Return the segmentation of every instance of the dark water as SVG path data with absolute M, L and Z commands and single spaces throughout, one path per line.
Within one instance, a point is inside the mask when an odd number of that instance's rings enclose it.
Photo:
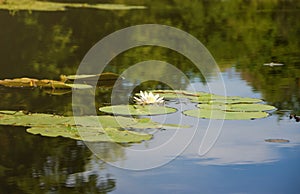
M 214 147 L 204 156 L 199 156 L 198 151 L 204 132 L 202 128 L 208 124 L 207 120 L 201 120 L 199 129 L 187 149 L 179 156 L 167 164 L 150 170 L 133 171 L 117 168 L 98 159 L 86 146 L 83 142 L 67 139 L 36 136 L 27 133 L 23 127 L 0 126 L 1 153 L 0 158 L 0 193 L 178 193 L 300 193 L 300 123 L 289 119 L 289 113 L 300 114 L 300 5 L 298 1 L 179 1 L 147 1 L 129 2 L 130 3 L 147 6 L 146 10 L 132 10 L 114 11 L 79 9 L 74 9 L 63 12 L 18 12 L 13 15 L 6 11 L 0 11 L 0 79 L 20 77 L 59 79 L 60 75 L 75 74 L 80 62 L 89 49 L 103 37 L 123 28 L 139 24 L 151 23 L 169 25 L 188 32 L 202 42 L 212 54 L 221 70 L 228 95 L 262 98 L 265 102 L 278 108 L 272 115 L 264 119 L 245 121 L 225 121 L 220 135 Z M 162 60 L 174 65 L 188 76 L 195 88 L 200 91 L 208 90 L 207 85 L 219 85 L 220 83 L 213 75 L 205 78 L 187 58 L 173 51 L 164 48 L 146 46 L 127 50 L 112 60 L 105 70 L 120 74 L 133 64 L 147 60 Z M 68 115 L 72 115 L 72 94 L 55 95 L 48 91 L 36 89 L 17 89 L 0 87 L 1 100 L 0 110 L 21 110 Z M 146 161 L 130 154 L 127 149 L 108 143 L 99 143 L 104 159 L 114 165 L 133 166 Z M 174 131 L 166 130 L 155 132 L 155 138 L 145 143 L 128 145 L 133 149 L 142 149 L 154 147 L 172 135 Z M 110 103 L 111 88 L 107 87 L 99 90 L 95 99 L 98 107 Z M 167 87 L 163 84 L 158 82 L 147 82 L 141 84 L 136 90 L 146 90 Z M 282 144 L 264 142 L 270 138 L 284 138 L 291 142 Z M 273 61 L 285 65 L 272 68 L 262 65 Z M 152 71 L 167 77 L 167 72 L 155 66 Z M 192 89 L 183 82 L 178 82 L 181 89 Z

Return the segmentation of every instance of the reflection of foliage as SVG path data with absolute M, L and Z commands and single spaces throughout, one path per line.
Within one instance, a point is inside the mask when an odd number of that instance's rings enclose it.
M 0 44 L 6 47 L 0 46 L 1 66 L 0 78 L 5 78 L 27 76 L 55 79 L 61 74 L 74 74 L 84 54 L 102 37 L 120 28 L 142 23 L 156 23 L 169 25 L 180 28 L 192 34 L 207 46 L 219 64 L 221 69 L 236 64 L 238 70 L 242 72 L 243 78 L 251 82 L 256 90 L 261 90 L 265 99 L 280 108 L 286 108 L 295 110 L 299 109 L 299 75 L 299 33 L 300 25 L 298 21 L 299 15 L 299 1 L 294 0 L 290 1 L 273 0 L 261 1 L 256 0 L 252 1 L 189 1 L 172 0 L 167 4 L 162 1 L 155 1 L 146 0 L 138 2 L 150 8 L 143 10 L 112 12 L 85 10 L 72 10 L 63 13 L 43 14 L 36 12 L 31 13 L 21 12 L 12 17 L 7 13 L 1 12 L 0 26 L 10 26 L 0 31 Z M 120 73 L 130 66 L 143 60 L 160 60 L 165 61 L 176 66 L 186 74 L 190 79 L 204 80 L 199 72 L 188 59 L 173 51 L 167 49 L 154 47 L 144 47 L 131 49 L 117 57 L 107 66 L 107 70 Z M 285 63 L 286 67 L 281 67 L 279 72 L 274 68 L 261 67 L 263 63 L 272 62 L 270 61 Z M 122 0 L 116 0 L 111 3 L 124 3 Z M 287 92 L 282 92 L 283 86 Z M 148 88 L 155 88 L 154 84 Z M 127 0 L 126 3 L 134 3 Z
M 0 166 L 2 166 L 6 169 L 0 179 L 1 193 L 10 193 L 11 183 L 13 183 L 14 191 L 20 190 L 18 193 L 38 193 L 50 191 L 54 192 L 58 190 L 62 193 L 67 193 L 73 191 L 82 191 L 82 193 L 86 193 L 90 191 L 94 193 L 105 193 L 114 189 L 116 182 L 104 169 L 104 163 L 94 159 L 90 160 L 90 153 L 82 142 L 62 139 L 46 139 L 35 136 L 28 136 L 23 128 L 19 128 L 6 126 L 0 126 L 1 150 Z M 115 161 L 120 159 L 118 157 L 124 158 L 122 150 L 118 147 L 115 153 L 112 148 L 109 151 L 113 157 L 108 160 Z M 90 177 L 88 181 L 82 176 L 78 176 L 75 183 L 70 182 L 70 177 L 79 172 L 87 173 Z M 95 175 L 100 178 L 94 179 L 92 176 Z
M 32 62 L 34 70 L 38 72 L 46 71 L 50 74 L 55 74 L 60 75 L 62 72 L 67 73 L 73 73 L 67 70 L 68 64 L 65 64 L 65 58 L 69 58 L 74 56 L 74 52 L 76 49 L 76 45 L 70 45 L 70 41 L 72 34 L 72 29 L 63 29 L 63 27 L 59 25 L 54 25 L 51 29 L 47 34 L 48 36 L 40 37 L 40 47 L 47 47 L 47 52 L 39 53 L 35 53 L 37 54 L 33 62 Z
M 92 95 L 86 95 L 86 92 L 93 92 L 89 90 L 83 92 L 86 98 L 79 98 L 83 100 L 77 103 L 79 104 L 72 104 L 72 93 L 65 94 L 60 96 L 51 95 L 51 90 L 49 95 L 47 91 L 41 90 L 37 88 L 31 89 L 8 88 L 0 87 L 0 91 L 1 97 L 6 100 L 1 101 L 0 107 L 1 109 L 18 110 L 23 110 L 31 112 L 37 112 L 52 113 L 67 116 L 73 115 L 72 106 L 82 109 L 82 113 L 83 112 L 87 114 L 92 114 L 93 110 L 87 109 L 92 105 L 85 103 L 89 102 L 93 102 L 94 99 Z M 107 104 L 110 100 L 110 95 L 111 89 L 100 88 L 96 90 L 95 96 L 97 100 L 96 102 L 96 106 L 99 107 L 103 104 Z

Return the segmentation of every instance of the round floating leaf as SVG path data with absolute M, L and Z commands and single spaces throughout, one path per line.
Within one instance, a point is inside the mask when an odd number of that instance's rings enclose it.
M 141 105 L 116 105 L 114 106 L 108 106 L 99 108 L 100 111 L 112 114 L 123 115 L 157 115 L 162 114 L 173 113 L 177 111 L 177 109 L 164 106 L 148 105 L 143 106 Z
M 60 127 L 51 127 L 51 128 L 43 126 L 38 126 L 27 129 L 27 132 L 33 134 L 39 134 L 43 136 L 50 137 L 56 137 L 60 136 L 77 140 L 82 140 L 92 142 L 105 142 L 128 143 L 135 143 L 151 139 L 153 135 L 142 133 L 125 130 L 119 130 L 115 128 L 107 128 L 101 129 L 93 127 L 79 127 L 81 128 L 71 127 L 67 128 L 62 126 Z
M 31 114 L 26 114 L 23 112 L 17 112 L 11 113 L 3 111 L 0 111 L 0 124 L 5 125 L 26 126 L 37 126 L 47 125 L 51 126 L 60 125 L 73 125 L 75 124 L 72 117 L 65 117 L 56 115 L 46 114 L 37 114 L 39 113 Z
M 193 110 L 188 110 L 183 112 L 183 114 L 199 118 L 216 119 L 236 120 L 247 120 L 252 119 L 263 118 L 268 116 L 268 113 L 264 112 L 231 112 L 214 109 L 195 109 Z
M 114 142 L 121 143 L 128 143 L 139 142 L 147 140 L 149 140 L 153 137 L 151 136 L 153 135 L 149 134 L 142 133 L 131 131 L 126 130 L 122 131 L 112 128 L 108 128 L 104 129 L 106 133 L 109 137 L 110 140 Z
M 214 109 L 226 111 L 235 112 L 250 112 L 267 111 L 276 109 L 274 106 L 262 104 L 225 104 L 198 104 L 197 107 L 199 107 L 201 109 Z
M 195 97 L 197 98 L 193 97 L 190 98 L 192 102 L 202 103 L 209 104 L 230 104 L 247 103 L 255 103 L 262 102 L 262 100 L 260 99 L 252 98 L 242 97 L 238 97 L 232 96 L 234 97 L 229 97 L 214 95 L 210 95 L 212 96 L 204 95 L 206 96 Z

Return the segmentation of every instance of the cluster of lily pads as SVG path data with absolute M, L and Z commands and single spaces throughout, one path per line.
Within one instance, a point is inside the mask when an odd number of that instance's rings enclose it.
M 270 111 L 276 109 L 274 106 L 263 104 L 261 99 L 253 98 L 249 98 L 234 96 L 229 97 L 202 92 L 198 92 L 194 93 L 185 91 L 173 90 L 155 90 L 148 93 L 146 92 L 140 92 L 137 96 L 139 97 L 134 97 L 136 104 L 130 105 L 118 105 L 102 107 L 99 110 L 108 113 L 122 115 L 151 115 L 171 113 L 178 111 L 172 107 L 162 106 L 164 99 L 175 99 L 186 98 L 193 102 L 198 104 L 195 109 L 183 111 L 183 114 L 190 116 L 199 118 L 214 119 L 239 120 L 244 120 L 262 118 L 266 117 L 270 114 L 266 111 Z
M 148 118 L 133 118 L 117 116 L 111 116 L 107 115 L 101 116 L 80 116 L 74 117 L 70 116 L 69 117 L 49 114 L 34 113 L 30 114 L 19 111 L 0 111 L 0 124 L 2 125 L 23 126 L 27 128 L 26 131 L 32 134 L 38 134 L 49 137 L 56 137 L 60 136 L 77 140 L 82 140 L 90 142 L 105 142 L 128 143 L 145 141 L 151 139 L 153 135 L 147 133 L 134 131 L 135 128 L 140 130 L 152 128 L 161 129 L 174 128 L 174 125 L 162 124 L 155 122 Z
M 139 142 L 152 139 L 153 135 L 143 132 L 137 132 L 133 129 L 138 129 L 143 130 L 147 129 L 174 128 L 184 128 L 184 126 L 157 123 L 148 118 L 141 118 L 123 117 L 128 115 L 133 116 L 158 115 L 178 112 L 176 108 L 166 106 L 169 100 L 179 99 L 184 98 L 189 99 L 191 103 L 196 103 L 195 109 L 183 111 L 182 114 L 198 118 L 215 119 L 240 120 L 254 119 L 267 117 L 269 113 L 266 111 L 275 110 L 274 106 L 263 104 L 262 100 L 254 98 L 237 97 L 237 96 L 230 97 L 201 92 L 192 93 L 192 92 L 176 90 L 154 90 L 149 92 L 140 92 L 133 97 L 135 103 L 126 105 L 117 105 L 100 107 L 99 110 L 106 113 L 114 114 L 114 116 L 107 115 L 103 116 L 86 116 L 68 117 L 49 114 L 39 114 L 37 113 L 29 114 L 18 111 L 0 111 L 0 125 L 6 125 L 23 126 L 27 128 L 27 132 L 34 134 L 38 134 L 49 137 L 55 137 L 60 136 L 78 140 L 92 141 L 108 141 L 121 143 Z M 88 82 L 97 83 L 100 76 L 100 81 L 115 81 L 119 76 L 111 73 L 105 73 L 100 75 L 80 75 L 62 76 L 61 81 L 49 80 L 41 80 L 30 78 L 21 78 L 0 80 L 0 85 L 8 87 L 34 87 L 58 89 L 84 89 L 94 87 Z M 82 84 L 68 83 L 75 80 L 82 81 Z

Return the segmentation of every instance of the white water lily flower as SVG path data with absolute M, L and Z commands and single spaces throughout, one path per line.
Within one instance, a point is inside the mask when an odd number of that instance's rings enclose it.
M 135 100 L 137 104 L 147 105 L 150 104 L 162 104 L 164 102 L 163 97 L 159 97 L 159 95 L 157 94 L 155 95 L 151 92 L 147 93 L 146 91 L 140 91 L 140 96 L 138 97 L 134 97 Z

